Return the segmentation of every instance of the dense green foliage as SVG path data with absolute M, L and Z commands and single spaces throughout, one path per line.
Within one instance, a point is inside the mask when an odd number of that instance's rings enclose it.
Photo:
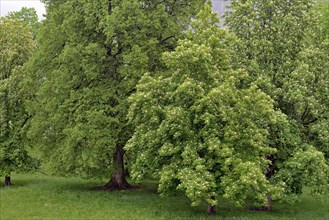
M 329 39 L 329 2 L 324 0 L 325 1 L 321 1 L 316 4 L 316 9 L 320 14 L 320 24 L 322 28 L 321 34 L 327 39 Z
M 126 99 L 135 89 L 135 85 L 144 72 L 163 68 L 159 61 L 162 52 L 172 50 L 188 25 L 191 19 L 203 1 L 151 1 L 123 0 L 117 1 L 100 0 L 58 1 L 51 0 L 45 1 L 47 6 L 47 15 L 40 33 L 40 47 L 29 64 L 30 77 L 25 82 L 26 91 L 31 94 L 32 98 L 29 105 L 29 111 L 33 116 L 29 136 L 40 148 L 44 153 L 46 161 L 50 163 L 53 170 L 62 174 L 78 173 L 84 176 L 97 176 L 109 175 L 113 168 L 112 162 L 113 156 L 117 149 L 122 148 L 131 135 L 133 129 L 126 121 L 127 107 Z
M 250 79 L 272 98 L 276 109 L 284 114 L 275 126 L 271 126 L 271 146 L 278 151 L 268 157 L 273 161 L 266 176 L 275 182 L 281 179 L 285 184 L 285 194 L 301 193 L 304 185 L 315 185 L 319 191 L 328 189 L 328 165 L 323 156 L 328 150 L 328 90 L 328 42 L 323 40 L 318 35 L 321 31 L 318 20 L 319 16 L 313 8 L 314 4 L 313 0 L 293 1 L 278 0 L 264 1 L 251 0 L 239 1 L 232 1 L 232 10 L 226 15 L 226 23 L 228 27 L 238 38 L 239 42 L 236 46 L 237 56 L 235 61 L 237 65 L 247 70 L 251 77 Z M 282 179 L 284 173 L 290 176 Z M 310 165 L 316 160 L 316 165 Z
M 35 42 L 33 41 L 31 32 L 29 27 L 25 26 L 21 21 L 5 18 L 0 18 L 0 95 L 0 176 L 10 176 L 11 172 L 28 170 L 36 165 L 34 160 L 28 155 L 28 146 L 24 141 L 24 135 L 26 131 L 25 124 L 29 117 L 25 111 L 21 94 L 21 89 L 17 84 L 25 77 L 21 67 L 30 57 L 35 47 Z
M 217 26 L 218 22 L 213 15 L 209 17 L 206 12 L 201 13 L 185 39 L 180 41 L 174 52 L 164 54 L 163 59 L 169 70 L 157 74 L 147 73 L 139 83 L 136 94 L 132 95 L 129 116 L 136 129 L 126 148 L 137 156 L 132 170 L 133 178 L 141 178 L 149 174 L 160 179 L 159 191 L 164 195 L 174 190 L 181 190 L 192 200 L 192 204 L 197 205 L 204 199 L 213 205 L 218 203 L 217 197 L 222 195 L 240 205 L 247 200 L 252 200 L 259 205 L 266 205 L 269 193 L 276 199 L 287 199 L 293 202 L 304 186 L 311 186 L 315 193 L 326 192 L 328 188 L 328 165 L 322 151 L 327 148 L 328 118 L 328 51 L 325 44 L 316 45 L 313 34 L 317 27 L 317 14 L 312 11 L 312 1 L 248 1 L 232 1 L 232 9 L 226 18 L 226 23 L 231 31 L 237 36 L 238 40 L 234 43 L 227 34 Z
M 210 14 L 211 7 L 207 7 L 198 17 L 187 34 L 186 39 L 180 41 L 174 52 L 164 54 L 163 59 L 167 66 L 167 70 L 152 77 L 151 74 L 144 75 L 137 88 L 137 92 L 130 98 L 131 105 L 129 115 L 131 122 L 137 126 L 133 136 L 126 147 L 137 155 L 132 171 L 133 178 L 141 178 L 148 174 L 160 178 L 159 190 L 164 194 L 176 189 L 182 190 L 191 200 L 193 205 L 197 205 L 205 198 L 212 206 L 218 203 L 217 196 L 223 196 L 240 205 L 247 199 L 251 199 L 257 204 L 266 204 L 266 194 L 275 191 L 275 187 L 271 187 L 263 174 L 266 170 L 269 161 L 265 157 L 276 150 L 269 147 L 268 137 L 269 133 L 269 124 L 275 123 L 277 117 L 270 98 L 259 90 L 255 84 L 243 86 L 242 82 L 248 77 L 245 72 L 233 69 L 232 65 L 233 47 L 234 41 L 226 31 L 218 27 L 218 19 L 216 14 Z
M 40 26 L 40 22 L 38 20 L 38 16 L 36 10 L 33 8 L 22 7 L 20 11 L 18 11 L 10 12 L 6 17 L 10 19 L 15 19 L 19 20 L 23 22 L 23 24 L 32 26 L 31 27 L 31 30 L 33 34 L 34 38 L 35 37 Z
M 316 4 L 315 10 L 316 10 L 319 16 L 319 23 L 314 31 L 314 39 L 310 47 L 303 52 L 300 64 L 300 68 L 295 72 L 301 74 L 299 78 L 305 78 L 312 83 L 307 83 L 307 80 L 299 80 L 304 89 L 309 89 L 312 93 L 312 103 L 317 112 L 316 112 L 314 120 L 319 120 L 311 126 L 310 132 L 312 135 L 314 144 L 320 148 L 325 154 L 329 162 L 329 104 L 328 100 L 329 88 L 328 86 L 329 82 L 329 10 L 329 1 L 324 1 Z

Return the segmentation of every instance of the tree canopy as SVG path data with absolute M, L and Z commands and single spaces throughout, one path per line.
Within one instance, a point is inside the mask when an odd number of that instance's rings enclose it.
M 275 123 L 277 115 L 273 108 L 273 103 L 269 96 L 259 90 L 255 84 L 242 85 L 248 76 L 245 71 L 234 68 L 232 63 L 234 39 L 227 31 L 218 27 L 219 21 L 216 14 L 210 13 L 212 9 L 208 5 L 198 16 L 187 33 L 186 39 L 179 41 L 175 51 L 166 53 L 162 56 L 168 70 L 155 74 L 147 73 L 143 77 L 137 87 L 137 92 L 130 97 L 131 104 L 129 114 L 130 121 L 137 127 L 126 148 L 136 155 L 132 172 L 133 178 L 140 178 L 149 174 L 160 179 L 159 191 L 164 195 L 174 190 L 182 190 L 191 201 L 193 205 L 197 205 L 204 199 L 211 205 L 217 204 L 221 196 L 232 200 L 238 205 L 243 204 L 246 199 L 251 199 L 258 204 L 266 204 L 266 194 L 275 190 L 264 176 L 269 162 L 265 157 L 276 150 L 270 147 L 267 138 L 269 134 L 269 124 Z
M 31 30 L 33 34 L 35 37 L 40 26 L 40 23 L 38 18 L 37 11 L 33 8 L 22 7 L 20 11 L 9 12 L 9 13 L 6 17 L 10 19 L 15 19 L 20 20 L 23 24 L 27 25 L 31 25 Z
M 272 147 L 277 149 L 277 152 L 269 156 L 273 165 L 269 167 L 267 175 L 269 179 L 280 179 L 282 172 L 291 175 L 282 179 L 285 184 L 287 194 L 301 193 L 304 185 L 310 184 L 314 180 L 318 180 L 317 187 L 327 189 L 327 173 L 328 167 L 323 155 L 328 149 L 328 142 L 327 138 L 328 130 L 328 103 L 326 95 L 328 91 L 328 53 L 327 44 L 318 37 L 316 33 L 320 32 L 319 15 L 314 9 L 315 1 L 310 0 L 304 1 L 286 1 L 282 0 L 264 1 L 251 0 L 239 1 L 235 0 L 231 2 L 231 9 L 227 14 L 225 19 L 227 27 L 237 36 L 239 42 L 236 46 L 237 56 L 235 60 L 236 64 L 247 70 L 251 77 L 250 79 L 255 83 L 274 100 L 274 105 L 277 110 L 283 113 L 283 116 L 276 125 L 272 126 L 270 138 Z M 307 166 L 308 160 L 299 160 L 297 155 L 306 155 L 320 163 L 316 166 Z M 299 175 L 304 172 L 313 173 L 314 177 Z M 294 167 L 290 166 L 292 160 L 294 160 Z
M 159 61 L 162 52 L 169 51 L 173 49 L 177 41 L 188 27 L 190 20 L 204 1 L 142 1 L 132 0 L 109 1 L 105 0 L 53 1 L 45 1 L 47 6 L 47 15 L 40 36 L 40 47 L 30 64 L 30 77 L 25 84 L 27 91 L 34 95 L 29 106 L 29 111 L 33 116 L 29 135 L 39 145 L 53 170 L 64 175 L 77 173 L 83 176 L 107 176 L 113 171 L 123 169 L 123 147 L 131 135 L 132 127 L 127 124 L 126 116 L 128 107 L 126 99 L 135 89 L 136 84 L 144 72 L 161 69 L 162 65 Z
M 186 39 L 179 41 L 175 51 L 166 53 L 162 56 L 168 70 L 144 75 L 137 87 L 137 92 L 131 96 L 129 116 L 136 129 L 126 148 L 136 155 L 131 175 L 137 179 L 149 175 L 160 178 L 159 190 L 163 195 L 174 190 L 182 190 L 191 200 L 194 205 L 205 199 L 210 205 L 215 205 L 221 196 L 230 199 L 240 206 L 248 199 L 259 205 L 271 205 L 271 195 L 276 199 L 296 200 L 294 195 L 302 192 L 303 186 L 311 186 L 315 193 L 328 190 L 328 165 L 319 147 L 310 136 L 308 124 L 317 122 L 324 126 L 328 125 L 324 93 L 327 81 L 326 56 L 324 51 L 312 50 L 320 61 L 308 65 L 309 72 L 298 73 L 307 59 L 304 55 L 310 47 L 307 41 L 313 31 L 311 25 L 317 23 L 312 13 L 312 2 L 302 1 L 291 2 L 281 1 L 251 1 L 232 1 L 232 10 L 226 19 L 227 24 L 237 38 L 237 40 L 218 27 L 219 22 L 214 15 L 209 15 L 210 7 L 202 12 L 187 33 Z M 303 83 L 309 75 L 315 74 L 321 80 Z M 319 137 L 325 137 L 325 127 L 321 127 Z M 313 91 L 308 91 L 315 83 L 318 87 Z M 310 108 L 313 99 L 317 106 Z M 288 97 L 299 99 L 290 101 Z
M 4 175 L 9 178 L 11 173 L 20 171 L 28 170 L 36 165 L 32 158 L 28 153 L 28 148 L 24 141 L 23 137 L 26 130 L 25 126 L 28 116 L 25 111 L 23 106 L 20 87 L 18 85 L 19 82 L 24 76 L 21 71 L 22 66 L 30 57 L 35 47 L 35 45 L 30 28 L 24 25 L 21 21 L 1 17 L 0 20 L 0 82 L 0 175 Z M 6 184 L 10 185 L 10 181 L 8 178 Z

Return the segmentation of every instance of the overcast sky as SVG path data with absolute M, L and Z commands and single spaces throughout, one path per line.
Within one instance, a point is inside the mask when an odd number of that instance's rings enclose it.
M 42 3 L 38 0 L 0 0 L 0 16 L 5 16 L 9 13 L 8 12 L 16 11 L 20 11 L 22 7 L 26 7 L 30 8 L 32 7 L 36 9 L 39 19 L 42 19 L 43 17 L 42 15 L 46 13 L 43 3 Z

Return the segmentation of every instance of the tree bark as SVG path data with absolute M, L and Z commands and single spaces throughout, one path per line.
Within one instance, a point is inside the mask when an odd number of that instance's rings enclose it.
M 113 172 L 109 181 L 104 187 L 104 189 L 113 190 L 122 190 L 131 189 L 132 187 L 127 181 L 125 177 L 124 164 L 124 151 L 122 147 L 120 146 L 118 146 L 114 155 L 113 161 L 114 163 L 114 172 Z
M 207 211 L 208 215 L 215 215 L 216 213 L 216 206 L 209 204 L 208 203 Z M 215 199 L 215 197 L 212 197 L 212 199 Z
M 266 198 L 267 196 L 268 206 L 266 208 L 267 211 L 272 211 L 272 199 L 271 194 L 267 194 Z
M 210 204 L 208 204 L 207 211 L 208 215 L 215 215 L 216 213 L 216 207 Z
M 5 176 L 5 182 L 4 180 L 5 186 L 10 186 L 11 184 L 11 177 L 9 176 Z

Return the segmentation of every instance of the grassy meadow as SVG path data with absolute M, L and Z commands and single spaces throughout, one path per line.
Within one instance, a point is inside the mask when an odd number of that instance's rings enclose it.
M 190 206 L 189 200 L 179 193 L 165 198 L 160 198 L 156 190 L 156 183 L 151 181 L 146 181 L 137 188 L 127 191 L 96 191 L 91 189 L 92 186 L 103 184 L 100 180 L 86 180 L 78 178 L 71 178 L 53 177 L 40 174 L 21 174 L 12 176 L 13 185 L 9 187 L 4 187 L 2 183 L 0 190 L 0 220 L 28 219 L 126 219 L 231 219 L 235 220 L 258 219 L 305 219 L 309 220 L 318 219 L 329 220 L 329 196 L 317 197 L 313 197 L 307 193 L 301 196 L 301 202 L 294 205 L 274 202 L 274 210 L 270 212 L 251 211 L 246 208 L 237 208 L 225 201 L 218 206 L 217 215 L 209 217 L 206 213 L 206 203 L 196 207 Z

